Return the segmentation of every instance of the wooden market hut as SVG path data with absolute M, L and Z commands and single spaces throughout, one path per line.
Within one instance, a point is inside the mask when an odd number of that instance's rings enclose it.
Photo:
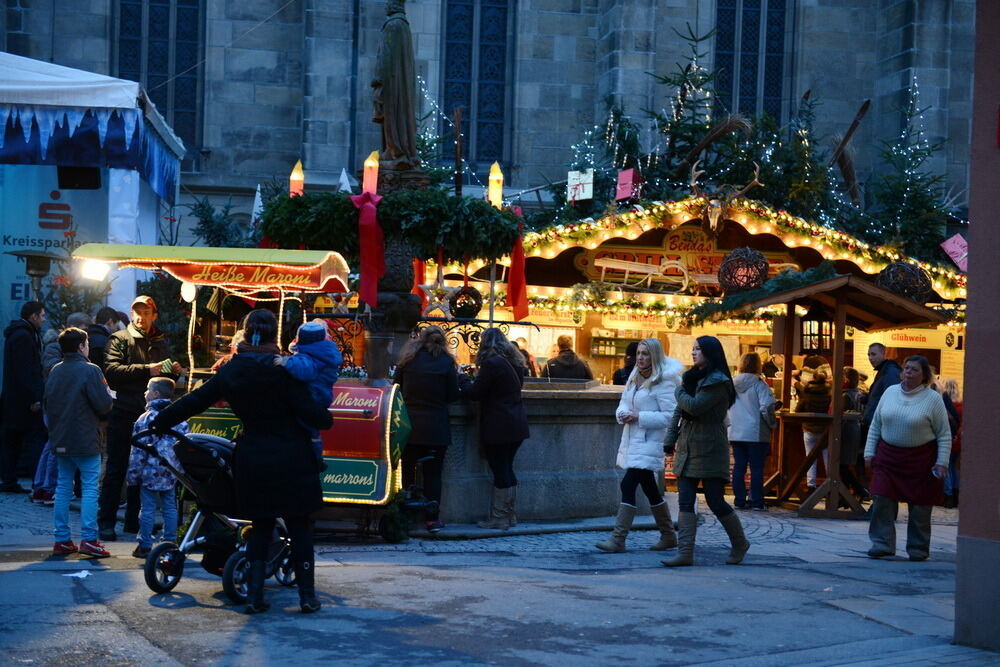
M 826 480 L 803 501 L 798 511 L 801 516 L 818 517 L 846 517 L 864 512 L 859 500 L 844 487 L 839 474 L 843 415 L 843 392 L 838 390 L 844 370 L 846 331 L 848 325 L 870 333 L 889 329 L 935 327 L 948 319 L 942 313 L 886 290 L 856 276 L 841 275 L 834 278 L 764 297 L 738 307 L 733 313 L 748 313 L 762 308 L 783 304 L 787 307 L 786 322 L 793 322 L 796 307 L 812 308 L 818 305 L 833 324 L 832 339 L 832 368 L 834 388 L 830 415 L 804 414 L 784 410 L 780 411 L 776 463 L 778 468 L 765 485 L 777 487 L 778 502 L 786 500 L 824 448 L 818 446 L 793 471 L 789 471 L 788 460 L 785 444 L 789 428 L 805 421 L 828 421 L 827 440 L 829 455 Z M 786 407 L 790 404 L 792 364 L 785 363 L 781 400 Z M 787 326 L 783 340 L 784 359 L 791 359 L 793 350 L 793 327 Z M 841 499 L 849 505 L 850 511 L 839 511 Z M 825 508 L 816 507 L 826 498 Z

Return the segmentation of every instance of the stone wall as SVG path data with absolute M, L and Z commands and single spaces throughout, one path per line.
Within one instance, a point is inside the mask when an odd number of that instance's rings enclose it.
M 517 514 L 521 520 L 546 520 L 614 515 L 619 502 L 619 482 L 621 472 L 614 467 L 622 428 L 615 422 L 614 413 L 620 397 L 620 391 L 606 388 L 597 390 L 574 391 L 525 390 L 523 396 L 532 436 L 522 444 L 513 466 L 518 479 Z M 445 523 L 469 523 L 486 518 L 492 491 L 492 477 L 486 462 L 479 454 L 478 421 L 476 404 L 458 404 L 452 407 L 451 420 L 453 442 L 445 457 L 441 517 Z M 645 500 L 641 500 L 643 511 L 648 512 Z

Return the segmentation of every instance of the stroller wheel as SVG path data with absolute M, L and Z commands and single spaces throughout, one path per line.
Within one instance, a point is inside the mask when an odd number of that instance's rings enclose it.
M 229 599 L 236 604 L 245 604 L 247 597 L 247 580 L 250 562 L 243 551 L 237 551 L 230 556 L 226 562 L 222 576 L 223 589 Z
M 169 542 L 165 542 L 156 546 L 147 556 L 144 568 L 144 576 L 147 586 L 156 593 L 166 593 L 174 589 L 182 577 L 185 560 L 185 556 L 175 544 Z
M 274 579 L 283 586 L 290 587 L 295 585 L 295 571 L 293 562 L 290 553 L 286 553 L 278 563 L 274 573 Z

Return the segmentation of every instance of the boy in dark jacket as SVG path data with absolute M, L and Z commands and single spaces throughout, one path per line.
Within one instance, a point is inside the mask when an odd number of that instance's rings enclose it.
M 55 496 L 54 521 L 54 554 L 78 552 L 98 557 L 111 555 L 98 540 L 97 515 L 97 498 L 101 464 L 100 419 L 112 410 L 113 400 L 101 370 L 87 361 L 89 350 L 87 332 L 77 328 L 67 328 L 58 337 L 64 360 L 54 367 L 45 384 L 44 405 L 52 451 L 58 462 L 58 479 Z M 79 548 L 72 542 L 68 523 L 69 503 L 73 493 L 74 475 L 80 470 L 82 491 L 81 512 L 81 542 Z
M 274 361 L 275 365 L 283 367 L 293 378 L 307 383 L 311 398 L 324 409 L 329 407 L 332 399 L 332 389 L 339 376 L 339 368 L 343 361 L 342 356 L 336 344 L 327 338 L 327 329 L 324 323 L 317 319 L 299 326 L 296 342 L 292 347 L 294 354 L 290 356 L 277 356 Z M 326 469 L 322 454 L 322 442 L 318 431 L 310 429 L 314 448 L 321 471 Z

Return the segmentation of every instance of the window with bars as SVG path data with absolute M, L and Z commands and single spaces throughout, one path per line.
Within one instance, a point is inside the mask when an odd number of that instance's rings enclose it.
M 486 172 L 494 161 L 502 162 L 505 156 L 508 100 L 506 84 L 509 66 L 509 23 L 511 16 L 508 0 L 446 0 L 445 47 L 443 71 L 443 111 L 451 118 L 456 107 L 463 107 L 464 157 L 478 173 Z M 442 158 L 450 159 L 453 153 L 449 142 Z M 451 134 L 449 123 L 443 120 L 442 134 Z
M 150 98 L 178 136 L 182 139 L 188 152 L 181 168 L 190 170 L 200 142 L 200 121 L 201 69 L 198 65 L 202 49 L 202 0 L 118 0 L 117 17 L 117 51 L 115 60 L 119 77 L 139 82 L 144 86 Z
M 715 63 L 719 75 L 715 82 L 721 111 L 737 111 L 752 115 L 766 113 L 779 121 L 783 120 L 785 89 L 786 15 L 792 0 L 717 0 Z

